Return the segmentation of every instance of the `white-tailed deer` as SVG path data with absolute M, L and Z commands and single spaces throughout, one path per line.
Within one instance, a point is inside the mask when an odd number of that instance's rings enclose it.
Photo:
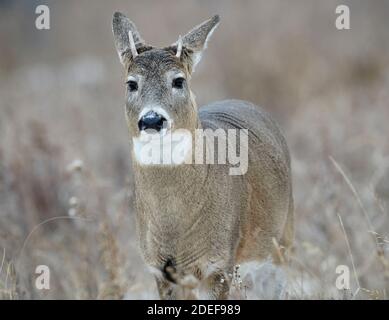
M 126 105 L 125 112 L 131 140 L 137 211 L 136 215 L 138 238 L 144 261 L 155 275 L 160 297 L 164 299 L 195 298 L 224 299 L 228 297 L 234 265 L 249 261 L 267 259 L 270 255 L 278 259 L 291 244 L 293 237 L 293 205 L 290 160 L 287 144 L 278 126 L 266 112 L 251 103 L 237 100 L 220 101 L 198 108 L 190 88 L 190 79 L 212 33 L 219 23 L 219 17 L 215 16 L 201 24 L 166 48 L 156 48 L 146 44 L 131 21 L 120 12 L 113 15 L 113 31 L 116 48 L 125 70 L 126 94 Z M 147 145 L 142 138 L 147 135 L 161 137 L 171 134 L 180 137 L 179 131 L 187 138 L 196 136 L 195 132 L 201 129 L 246 129 L 248 162 L 247 173 L 240 175 L 231 175 L 228 164 L 193 163 L 189 161 L 194 155 L 190 146 L 193 140 L 184 139 L 182 151 L 184 155 L 180 161 L 172 163 L 147 163 L 142 160 L 142 148 Z

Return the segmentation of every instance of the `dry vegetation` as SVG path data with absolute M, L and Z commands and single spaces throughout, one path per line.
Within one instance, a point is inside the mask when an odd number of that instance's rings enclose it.
M 275 298 L 283 290 L 282 298 L 371 299 L 388 299 L 389 291 L 389 75 L 388 1 L 341 1 L 350 4 L 352 29 L 338 32 L 334 27 L 336 1 L 273 1 L 221 1 L 203 2 L 137 1 L 77 1 L 52 1 L 51 7 L 51 31 L 38 31 L 33 28 L 35 1 L 0 1 L 0 39 L 2 46 L 0 61 L 0 299 L 38 299 L 155 298 L 155 287 L 140 258 L 135 241 L 133 198 L 127 133 L 123 115 L 123 88 L 122 71 L 116 56 L 110 31 L 111 13 L 118 9 L 126 12 L 137 23 L 145 38 L 155 45 L 171 44 L 176 37 L 200 21 L 218 12 L 223 20 L 192 82 L 200 105 L 213 100 L 233 97 L 250 100 L 266 107 L 282 124 L 292 151 L 296 211 L 296 243 L 289 267 L 282 274 L 268 266 L 251 266 L 249 276 L 236 279 L 233 298 Z M 42 264 L 49 265 L 51 272 L 51 290 L 40 291 L 35 288 L 35 267 Z M 347 264 L 351 271 L 351 290 L 340 292 L 335 288 L 336 265 Z

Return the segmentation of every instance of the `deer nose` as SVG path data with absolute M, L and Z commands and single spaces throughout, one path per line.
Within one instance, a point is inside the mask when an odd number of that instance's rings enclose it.
M 152 129 L 157 131 L 158 132 L 163 128 L 165 120 L 166 122 L 167 120 L 163 116 L 153 111 L 149 111 L 140 119 L 138 123 L 138 127 L 140 131 L 145 130 Z

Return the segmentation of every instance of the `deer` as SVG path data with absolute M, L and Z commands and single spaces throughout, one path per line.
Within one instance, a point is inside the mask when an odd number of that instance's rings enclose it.
M 293 243 L 294 231 L 294 212 L 290 156 L 286 140 L 278 124 L 264 109 L 250 102 L 238 100 L 225 100 L 198 107 L 190 85 L 192 75 L 202 56 L 212 34 L 219 24 L 220 18 L 216 15 L 195 27 L 172 44 L 162 48 L 149 45 L 143 40 L 134 23 L 120 12 L 114 12 L 112 27 L 116 50 L 125 72 L 125 117 L 128 128 L 135 196 L 135 218 L 137 238 L 142 258 L 155 279 L 159 297 L 163 299 L 229 299 L 234 266 L 248 262 L 272 259 L 276 264 L 285 260 Z M 231 175 L 227 164 L 192 163 L 187 161 L 192 155 L 185 155 L 187 147 L 182 148 L 184 155 L 180 162 L 168 164 L 143 162 L 140 152 L 145 143 L 140 137 L 149 135 L 164 136 L 169 132 L 177 135 L 180 130 L 195 135 L 195 130 L 246 129 L 248 142 L 247 152 L 248 164 L 246 173 L 238 175 Z

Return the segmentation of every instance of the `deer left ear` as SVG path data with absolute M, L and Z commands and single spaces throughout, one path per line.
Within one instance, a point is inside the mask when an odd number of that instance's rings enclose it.
M 113 16 L 112 27 L 113 32 L 115 44 L 120 60 L 123 65 L 129 60 L 134 59 L 138 55 L 138 51 L 141 47 L 145 46 L 145 42 L 141 37 L 134 23 L 129 20 L 126 16 L 119 12 L 115 12 Z
M 180 38 L 175 44 L 177 48 L 176 52 L 176 56 L 181 59 L 186 61 L 189 65 L 192 72 L 194 72 L 194 69 L 201 59 L 202 54 L 206 47 L 211 35 L 218 25 L 220 20 L 220 16 L 216 15 L 215 16 L 197 26 L 187 33 L 184 37 Z

